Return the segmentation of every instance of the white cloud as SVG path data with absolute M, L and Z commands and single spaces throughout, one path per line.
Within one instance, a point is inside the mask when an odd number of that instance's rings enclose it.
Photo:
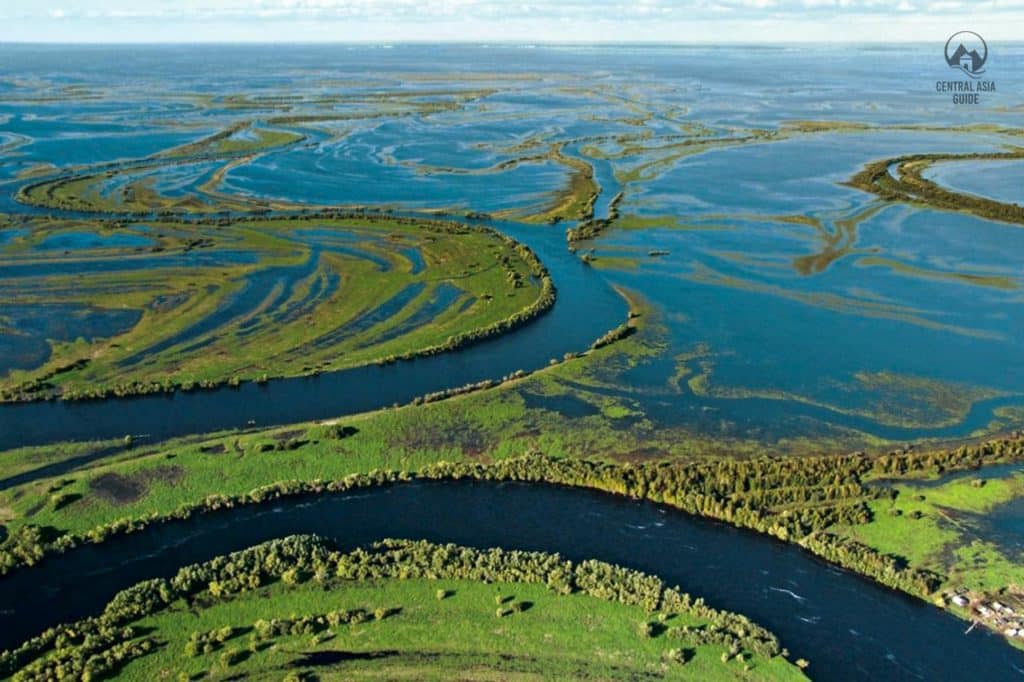
M 1024 25 L 1024 0 L 819 0 L 216 0 L 0 0 L 0 40 L 82 40 L 86 41 L 180 39 L 220 33 L 227 40 L 304 40 L 332 36 L 355 36 L 361 40 L 435 40 L 588 41 L 601 40 L 682 42 L 695 35 L 705 42 L 838 40 L 933 39 L 960 27 L 964 20 L 987 36 L 1019 39 L 1017 27 Z

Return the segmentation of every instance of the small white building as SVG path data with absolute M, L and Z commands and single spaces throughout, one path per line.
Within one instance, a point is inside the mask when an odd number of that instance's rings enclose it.
M 960 607 L 965 607 L 969 602 L 965 596 L 958 594 L 953 597 L 952 600 L 953 604 Z

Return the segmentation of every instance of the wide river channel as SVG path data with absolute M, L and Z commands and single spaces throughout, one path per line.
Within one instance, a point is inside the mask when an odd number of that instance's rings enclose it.
M 741 612 L 774 631 L 795 656 L 809 659 L 814 680 L 952 679 L 1013 680 L 1024 675 L 1024 654 L 979 627 L 967 635 L 965 623 L 937 608 L 828 565 L 790 544 L 652 504 L 591 491 L 542 485 L 432 482 L 286 501 L 270 505 L 241 507 L 163 524 L 95 546 L 85 546 L 0 580 L 0 647 L 8 647 L 50 625 L 100 611 L 112 594 L 143 579 L 171 575 L 180 567 L 276 537 L 299 533 L 317 533 L 350 548 L 386 537 L 422 538 L 473 546 L 558 552 L 572 560 L 595 558 L 653 573 L 718 607 Z

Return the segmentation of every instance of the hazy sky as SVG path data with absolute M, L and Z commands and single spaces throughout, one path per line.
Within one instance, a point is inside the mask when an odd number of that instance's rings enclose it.
M 180 41 L 333 41 L 338 42 L 441 41 L 592 42 L 597 41 L 713 43 L 728 42 L 864 41 L 937 41 L 960 29 L 973 29 L 991 40 L 1024 40 L 1024 0 L 635 0 L 630 2 L 610 0 L 49 0 L 0 0 L 0 42 L 18 41 L 135 42 Z

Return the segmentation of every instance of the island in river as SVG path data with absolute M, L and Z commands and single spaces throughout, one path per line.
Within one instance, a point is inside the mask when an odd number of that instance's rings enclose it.
M 753 57 L 739 49 L 716 52 L 715 98 L 697 97 L 684 65 L 708 62 L 697 48 L 544 49 L 402 46 L 385 54 L 370 48 L 285 47 L 272 65 L 253 48 L 202 48 L 232 76 L 226 82 L 185 68 L 187 54 L 169 47 L 140 50 L 141 83 L 118 80 L 119 49 L 4 45 L 0 84 L 0 502 L 2 584 L 147 534 L 178 522 L 214 523 L 218 512 L 417 481 L 488 480 L 563 484 L 649 500 L 766 535 L 944 609 L 924 616 L 955 647 L 948 619 L 961 618 L 993 679 L 1021 666 L 1017 644 L 1022 559 L 1011 533 L 1022 488 L 999 468 L 1024 460 L 1020 293 L 1021 216 L 1012 191 L 1022 127 L 1013 109 L 981 108 L 976 118 L 954 117 L 929 99 L 895 110 L 863 106 L 920 65 L 892 59 L 878 75 L 877 92 L 833 93 L 827 120 L 813 91 L 831 78 L 819 65 L 842 58 L 877 67 L 877 53 L 824 47 L 758 53 L 789 86 L 753 91 L 742 75 Z M 751 606 L 759 623 L 783 637 L 771 656 L 725 639 L 691 657 L 651 617 L 648 656 L 599 668 L 601 675 L 712 673 L 718 652 L 730 674 L 800 674 L 781 654 L 804 651 L 783 610 Z M 392 637 L 398 657 L 368 657 L 348 647 L 318 660 L 342 674 L 467 669 L 506 651 L 471 649 L 462 660 L 397 633 L 370 598 L 383 652 Z M 181 643 L 165 622 L 150 639 L 163 671 L 187 648 L 204 650 L 193 672 L 264 662 L 234 643 L 235 619 L 222 643 L 212 625 Z M 893 657 L 869 646 L 861 674 L 933 669 L 934 653 L 917 646 Z M 8 653 L 12 674 L 43 671 L 65 651 L 85 666 L 94 654 L 51 632 L 51 649 L 29 661 Z M 851 659 L 815 643 L 806 674 L 819 677 Z M 828 638 L 854 652 L 862 635 L 826 622 Z M 990 192 L 947 169 L 1000 173 Z M 553 676 L 560 670 L 536 661 L 500 671 Z M 482 614 L 455 610 L 469 633 Z M 122 575 L 118 590 L 158 575 Z M 149 640 L 134 635 L 119 641 L 127 653 Z M 80 57 L 81 71 L 62 67 L 68 50 Z M 97 617 L 102 601 L 66 618 Z M 218 597 L 208 584 L 197 608 Z

